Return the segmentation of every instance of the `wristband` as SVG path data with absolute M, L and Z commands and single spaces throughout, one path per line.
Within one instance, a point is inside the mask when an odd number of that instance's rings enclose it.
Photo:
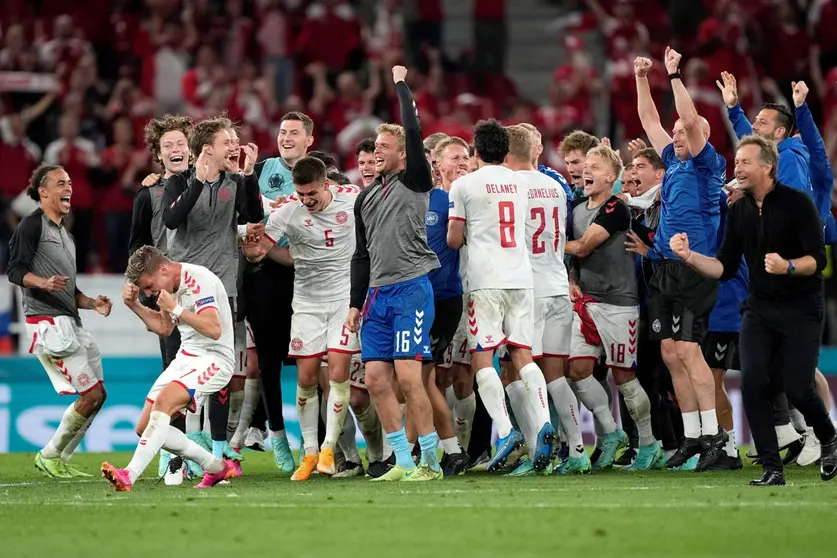
M 179 318 L 180 318 L 184 310 L 182 306 L 178 304 L 173 308 L 173 309 L 171 313 L 173 315 Z
M 668 74 L 668 78 L 670 81 L 676 79 L 681 79 L 681 74 L 679 70 L 676 71 L 676 72 Z

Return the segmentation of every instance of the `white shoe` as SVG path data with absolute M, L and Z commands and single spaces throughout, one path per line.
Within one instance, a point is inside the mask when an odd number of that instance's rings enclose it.
M 793 427 L 791 423 L 787 423 L 787 424 L 775 427 L 779 451 L 782 451 L 786 449 L 791 445 L 801 439 L 802 437 Z M 757 450 L 755 446 L 752 446 L 746 453 L 747 457 L 751 459 L 758 459 L 758 454 Z
M 814 434 L 813 429 L 809 427 L 806 429 L 804 446 L 796 462 L 802 467 L 814 464 L 821 458 L 821 444 Z
M 185 472 L 185 464 L 182 459 L 173 457 L 172 459 L 171 466 L 168 467 L 164 476 L 164 484 L 167 486 L 176 486 L 183 483 Z M 179 464 L 175 470 L 174 465 L 175 467 L 174 459 L 177 459 Z
M 259 429 L 251 426 L 246 433 L 243 446 L 252 450 L 265 452 L 264 433 Z

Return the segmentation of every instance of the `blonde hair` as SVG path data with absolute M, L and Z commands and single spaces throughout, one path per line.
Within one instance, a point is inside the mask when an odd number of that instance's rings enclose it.
M 530 160 L 533 143 L 533 135 L 530 129 L 522 125 L 515 125 L 507 128 L 509 136 L 509 154 L 520 159 Z
M 758 147 L 760 151 L 759 157 L 762 164 L 772 166 L 769 175 L 775 181 L 777 177 L 777 169 L 779 162 L 779 156 L 777 146 L 775 142 L 754 134 L 742 138 L 739 142 L 736 150 L 749 145 L 753 145 Z
M 396 137 L 398 150 L 405 150 L 405 134 L 404 129 L 402 126 L 395 124 L 385 123 L 380 125 L 376 128 L 376 132 L 378 135 L 388 133 Z
M 130 257 L 126 269 L 125 275 L 129 282 L 136 284 L 139 278 L 144 274 L 152 274 L 164 264 L 170 262 L 155 246 L 145 245 L 136 250 Z
M 599 145 L 587 151 L 586 157 L 594 156 L 598 156 L 605 160 L 611 167 L 617 178 L 621 175 L 623 168 L 623 164 L 618 154 L 612 149 L 604 145 Z
M 431 135 L 424 139 L 423 144 L 424 148 L 429 151 L 435 151 L 436 146 L 442 141 L 450 137 L 446 134 L 439 132 Z
M 542 135 L 540 131 L 539 131 L 537 127 L 529 123 L 519 123 L 517 126 L 521 127 L 527 130 L 532 134 L 533 138 L 533 143 L 538 144 L 536 143 L 541 143 L 542 139 Z
M 437 160 L 442 156 L 442 154 L 447 147 L 452 145 L 456 145 L 460 146 L 464 148 L 468 151 L 471 150 L 469 144 L 462 139 L 454 136 L 455 137 L 447 137 L 442 140 L 438 142 L 434 150 L 434 154 Z

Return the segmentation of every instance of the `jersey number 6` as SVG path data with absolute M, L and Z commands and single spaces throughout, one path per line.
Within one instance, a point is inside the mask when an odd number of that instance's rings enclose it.
M 499 219 L 499 226 L 500 244 L 502 248 L 516 248 L 515 229 L 514 202 L 503 201 L 498 203 Z

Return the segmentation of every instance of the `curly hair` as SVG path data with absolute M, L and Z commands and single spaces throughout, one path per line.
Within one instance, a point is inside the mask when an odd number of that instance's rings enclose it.
M 477 157 L 484 162 L 488 164 L 502 164 L 509 151 L 509 135 L 508 131 L 497 119 L 480 120 L 474 127 L 474 144 Z
M 186 116 L 173 115 L 167 114 L 161 119 L 152 119 L 144 126 L 144 141 L 147 148 L 152 154 L 155 163 L 162 164 L 160 156 L 161 152 L 161 147 L 160 143 L 164 134 L 174 131 L 181 131 L 187 138 L 193 124 L 192 119 Z

